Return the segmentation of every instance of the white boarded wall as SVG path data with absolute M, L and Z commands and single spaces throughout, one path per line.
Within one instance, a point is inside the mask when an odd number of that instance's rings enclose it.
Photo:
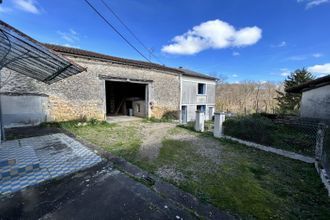
M 186 106 L 187 106 L 187 121 L 191 121 L 195 120 L 196 111 L 197 109 L 197 105 L 205 105 L 205 119 L 207 120 L 211 120 L 211 118 L 209 118 L 209 107 L 213 107 L 214 110 L 215 106 L 215 94 L 216 84 L 215 80 L 202 79 L 194 77 L 182 76 L 182 96 L 181 105 Z M 202 83 L 206 84 L 206 94 L 204 95 L 199 95 L 198 92 L 198 83 Z

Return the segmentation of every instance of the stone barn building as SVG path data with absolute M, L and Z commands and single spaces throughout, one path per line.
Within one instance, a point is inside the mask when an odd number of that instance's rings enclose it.
M 87 69 L 78 74 L 50 85 L 48 85 L 6 69 L 2 71 L 2 80 L 8 80 L 1 90 L 4 124 L 8 127 L 28 125 L 35 125 L 47 121 L 61 121 L 85 118 L 95 118 L 103 121 L 108 117 L 119 115 L 132 115 L 140 117 L 153 117 L 160 118 L 166 116 L 173 116 L 185 122 L 194 120 L 196 110 L 204 111 L 206 119 L 211 119 L 214 112 L 216 78 L 180 68 L 172 68 L 157 64 L 134 60 L 120 58 L 84 50 L 48 44 L 43 44 L 48 48 Z

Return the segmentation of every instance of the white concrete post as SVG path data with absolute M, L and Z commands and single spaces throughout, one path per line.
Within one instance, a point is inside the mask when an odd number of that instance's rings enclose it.
M 218 138 L 223 136 L 224 135 L 223 132 L 223 123 L 225 120 L 225 114 L 223 113 L 214 113 L 215 118 L 214 123 L 214 137 L 218 137 Z
M 325 133 L 326 125 L 323 123 L 319 123 L 318 125 L 318 129 L 316 135 L 316 139 L 315 156 L 316 160 L 318 161 L 322 160 L 322 157 L 324 153 L 323 151 L 324 143 Z
M 205 117 L 204 112 L 198 111 L 196 111 L 196 115 L 195 128 L 196 131 L 204 132 L 204 121 Z

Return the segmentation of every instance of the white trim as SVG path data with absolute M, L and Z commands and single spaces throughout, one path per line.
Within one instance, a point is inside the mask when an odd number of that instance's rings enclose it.
M 181 105 L 193 106 L 194 105 L 207 105 L 211 107 L 213 106 L 214 108 L 215 104 L 216 103 L 201 103 L 189 104 L 181 103 Z
M 215 81 L 214 83 L 210 82 L 202 81 L 204 80 L 199 81 L 195 80 L 188 80 L 184 79 L 181 81 L 186 82 L 190 82 L 199 83 L 203 83 L 212 85 L 216 85 Z
M 107 114 L 107 104 L 106 89 L 106 82 L 105 80 L 101 80 L 101 84 L 103 84 L 103 90 L 101 90 L 102 95 L 104 98 L 103 103 L 104 119 L 105 120 L 106 120 Z
M 150 106 L 149 101 L 150 103 L 149 99 L 150 100 L 149 94 L 150 96 L 149 88 L 150 84 L 147 84 L 145 87 L 145 111 L 146 109 L 145 115 L 146 117 L 150 117 Z
M 194 82 L 209 84 L 216 85 L 216 81 L 215 80 L 207 79 L 200 78 L 196 77 L 192 77 L 186 76 L 183 75 L 183 81 Z

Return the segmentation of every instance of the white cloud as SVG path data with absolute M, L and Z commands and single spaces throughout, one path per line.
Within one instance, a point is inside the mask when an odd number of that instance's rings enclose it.
M 35 0 L 13 0 L 13 2 L 17 8 L 18 8 L 24 11 L 35 14 L 39 14 L 40 12 L 38 5 L 38 2 Z
M 273 47 L 283 47 L 287 46 L 287 45 L 286 41 L 283 41 L 275 45 L 270 45 Z
M 240 56 L 240 53 L 235 51 L 231 54 L 234 56 Z
M 309 9 L 320 5 L 325 3 L 329 3 L 330 1 L 330 0 L 297 0 L 298 3 L 306 3 L 306 9 Z
M 69 43 L 75 43 L 80 40 L 79 35 L 75 30 L 71 29 L 69 31 L 65 32 L 61 31 L 57 31 L 57 34 L 59 34 L 63 40 L 67 41 Z
M 235 74 L 230 75 L 235 78 L 238 77 L 238 76 L 239 75 Z
M 65 44 L 59 44 L 65 47 L 78 48 L 80 48 L 80 46 L 74 45 L 67 43 L 63 43 Z
M 280 74 L 281 76 L 285 76 L 285 77 L 290 75 L 290 71 L 286 68 L 282 68 L 281 70 L 280 68 Z
M 328 3 L 330 1 L 328 0 L 311 0 L 313 1 L 309 1 L 306 5 L 306 9 L 308 9 L 319 5 L 324 3 Z
M 319 65 L 315 65 L 307 68 L 308 71 L 312 73 L 316 74 L 321 77 L 322 76 L 324 76 L 330 74 L 330 63 L 326 63 L 326 64 Z
M 262 35 L 262 30 L 256 26 L 252 27 L 247 27 L 237 30 L 231 25 L 223 21 L 218 19 L 214 20 L 210 20 L 192 28 L 192 29 L 181 35 L 175 36 L 172 40 L 173 43 L 166 45 L 162 47 L 162 51 L 170 54 L 191 55 L 196 54 L 204 50 L 209 49 L 218 49 L 232 47 L 240 47 L 252 45 L 256 43 L 261 39 Z
M 297 56 L 293 56 L 286 58 L 289 60 L 295 61 L 299 61 L 307 59 L 308 58 L 304 55 L 295 55 Z
M 322 53 L 315 53 L 311 55 L 314 57 L 317 58 L 324 56 L 323 55 Z
M 0 5 L 0 13 L 7 13 L 12 11 L 12 9 L 10 8 L 4 7 Z

